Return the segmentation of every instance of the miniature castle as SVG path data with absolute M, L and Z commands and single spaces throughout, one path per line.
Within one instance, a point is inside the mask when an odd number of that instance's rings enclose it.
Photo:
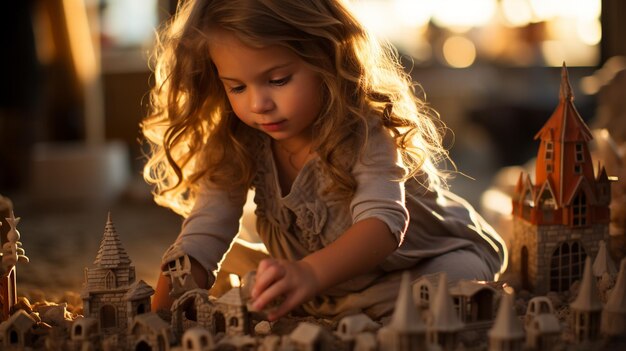
M 85 281 L 81 295 L 85 317 L 94 319 L 98 321 L 100 330 L 105 335 L 125 334 L 126 330 L 131 326 L 135 317 L 150 311 L 150 298 L 155 291 L 142 280 L 135 281 L 135 268 L 131 264 L 131 260 L 123 247 L 109 213 L 100 247 L 94 262 L 95 268 L 85 269 Z
M 513 197 L 513 242 L 510 251 L 510 268 L 519 277 L 522 288 L 531 290 L 541 295 L 551 291 L 560 292 L 568 290 L 573 283 L 581 279 L 585 257 L 594 257 L 599 250 L 598 243 L 602 240 L 608 241 L 610 190 L 610 181 L 603 166 L 595 176 L 588 143 L 592 138 L 592 134 L 578 113 L 573 103 L 573 95 L 565 65 L 561 74 L 560 101 L 555 111 L 535 137 L 541 141 L 537 155 L 534 184 L 529 174 L 521 173 Z

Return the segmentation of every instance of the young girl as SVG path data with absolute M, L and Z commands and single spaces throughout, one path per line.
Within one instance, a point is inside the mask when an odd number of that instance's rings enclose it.
M 252 293 L 254 308 L 263 309 L 271 302 L 278 303 L 268 317 L 272 321 L 299 306 L 306 312 L 319 317 L 332 318 L 348 312 L 361 311 L 376 319 L 392 314 L 402 271 L 409 270 L 414 278 L 424 274 L 446 271 L 450 280 L 467 279 L 493 280 L 502 270 L 505 247 L 496 233 L 462 200 L 443 189 L 444 177 L 435 165 L 447 155 L 441 144 L 440 123 L 422 101 L 415 97 L 409 77 L 403 71 L 393 50 L 373 39 L 339 0 L 185 0 L 171 23 L 162 34 L 155 66 L 156 86 L 152 93 L 152 113 L 141 126 L 153 149 L 144 171 L 147 180 L 156 185 L 155 201 L 186 216 L 180 235 L 166 256 L 166 262 L 175 258 L 172 252 L 191 257 L 192 273 L 198 286 L 210 288 L 219 269 L 231 265 L 258 271 Z M 270 259 L 236 244 L 225 259 L 237 233 L 246 195 L 249 188 L 255 189 L 257 231 L 269 253 Z M 169 307 L 168 281 L 161 275 L 153 302 L 154 310 Z

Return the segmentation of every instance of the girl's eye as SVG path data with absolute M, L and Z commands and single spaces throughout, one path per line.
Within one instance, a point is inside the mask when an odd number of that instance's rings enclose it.
M 280 79 L 274 79 L 269 81 L 269 83 L 275 86 L 282 86 L 286 84 L 290 81 L 291 77 L 292 76 L 288 76 Z
M 246 86 L 237 86 L 229 88 L 229 92 L 235 94 L 242 93 L 244 91 L 245 87 Z

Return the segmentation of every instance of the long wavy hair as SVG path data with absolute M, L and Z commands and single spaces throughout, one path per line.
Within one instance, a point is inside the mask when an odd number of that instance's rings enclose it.
M 404 180 L 422 173 L 427 176 L 429 187 L 445 184 L 445 174 L 436 167 L 440 160 L 447 158 L 447 151 L 442 145 L 443 125 L 435 112 L 416 96 L 413 83 L 400 64 L 397 52 L 388 44 L 379 42 L 370 35 L 340 0 L 189 0 L 181 2 L 174 17 L 160 30 L 153 58 L 155 85 L 150 94 L 151 111 L 142 123 L 142 131 L 151 148 L 143 172 L 145 180 L 154 185 L 155 202 L 186 216 L 194 204 L 200 181 L 207 179 L 225 189 L 235 190 L 250 187 L 255 173 L 256 147 L 261 133 L 245 125 L 234 115 L 209 53 L 209 33 L 217 28 L 231 31 L 243 42 L 253 47 L 283 46 L 294 52 L 322 77 L 324 104 L 313 126 L 314 149 L 319 157 L 323 170 L 333 179 L 332 192 L 346 196 L 353 195 L 357 185 L 351 173 L 352 166 L 367 143 L 368 132 L 374 123 L 384 126 L 392 134 L 407 170 Z

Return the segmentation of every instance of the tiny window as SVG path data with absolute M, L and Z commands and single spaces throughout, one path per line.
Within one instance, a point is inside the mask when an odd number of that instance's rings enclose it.
M 575 158 L 576 162 L 584 162 L 583 146 L 582 143 L 577 143 L 575 146 Z

